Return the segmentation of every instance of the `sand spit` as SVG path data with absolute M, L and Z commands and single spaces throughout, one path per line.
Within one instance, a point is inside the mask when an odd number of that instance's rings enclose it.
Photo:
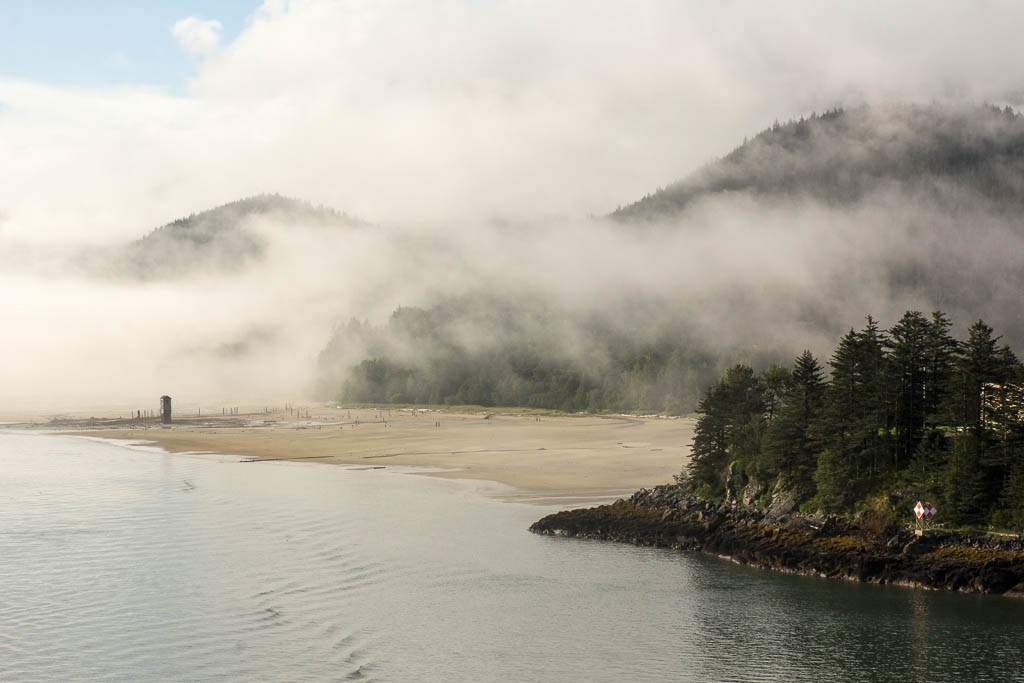
M 459 413 L 414 409 L 353 409 L 331 406 L 236 411 L 220 408 L 176 416 L 172 426 L 161 425 L 157 420 L 134 420 L 111 416 L 67 417 L 22 425 L 37 429 L 53 429 L 86 436 L 151 442 L 171 452 L 211 452 L 237 455 L 256 460 L 292 460 L 372 467 L 425 467 L 429 476 L 495 481 L 513 487 L 503 498 L 543 504 L 586 505 L 627 496 L 639 488 L 664 483 L 680 471 L 688 456 L 693 434 L 694 420 L 625 416 L 557 416 L 501 413 Z

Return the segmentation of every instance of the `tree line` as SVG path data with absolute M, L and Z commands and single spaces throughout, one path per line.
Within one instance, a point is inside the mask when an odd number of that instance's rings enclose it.
M 804 195 L 835 205 L 856 202 L 896 180 L 907 190 L 927 190 L 932 201 L 942 201 L 944 184 L 950 182 L 995 201 L 997 205 L 1017 212 L 1022 200 L 1017 187 L 1022 175 L 1021 154 L 1024 149 L 1024 117 L 1008 107 L 985 106 L 962 108 L 934 105 L 839 108 L 770 126 L 720 159 L 712 162 L 694 173 L 610 214 L 618 220 L 650 220 L 676 214 L 700 199 L 720 193 L 751 192 L 760 195 Z M 937 179 L 944 183 L 938 187 L 930 187 Z
M 916 498 L 936 503 L 942 520 L 957 525 L 991 525 L 1004 528 L 1024 529 L 1024 365 L 981 319 L 971 325 L 963 341 L 950 336 L 951 322 L 941 311 L 927 316 L 911 310 L 887 331 L 869 316 L 865 327 L 845 333 L 828 361 L 828 372 L 808 350 L 799 355 L 791 368 L 771 365 L 759 373 L 746 364 L 731 367 L 700 401 L 692 458 L 683 476 L 700 495 L 717 500 L 741 498 L 756 505 L 785 490 L 802 509 L 843 513 L 882 505 L 905 512 Z
M 621 412 L 681 415 L 694 412 L 703 390 L 736 360 L 758 363 L 776 362 L 784 357 L 771 350 L 746 349 L 720 344 L 714 347 L 682 322 L 640 312 L 638 324 L 556 310 L 528 297 L 507 298 L 485 295 L 467 295 L 426 308 L 404 307 L 397 309 L 382 327 L 354 320 L 338 328 L 319 357 L 320 396 L 345 402 L 383 404 L 473 405 L 540 408 L 571 412 Z

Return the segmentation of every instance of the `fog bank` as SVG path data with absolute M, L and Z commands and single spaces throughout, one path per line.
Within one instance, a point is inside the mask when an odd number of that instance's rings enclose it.
M 954 179 L 930 177 L 917 186 L 885 177 L 845 203 L 794 191 L 770 196 L 747 187 L 697 197 L 691 206 L 637 226 L 601 218 L 724 155 L 772 122 L 862 103 L 911 102 L 1020 104 L 1024 46 L 1016 34 L 1024 9 L 1014 3 L 790 3 L 782 7 L 753 2 L 687 4 L 658 0 L 636 4 L 447 0 L 441 3 L 267 0 L 234 42 L 203 51 L 183 96 L 139 84 L 97 91 L 0 78 L 0 405 L 151 400 L 162 393 L 220 397 L 304 395 L 316 384 L 316 359 L 334 330 L 353 318 L 384 326 L 393 310 L 481 291 L 498 300 L 537 299 L 565 323 L 558 351 L 580 363 L 594 360 L 581 339 L 583 324 L 596 318 L 632 336 L 678 324 L 704 344 L 769 349 L 785 357 L 806 347 L 825 354 L 839 335 L 871 313 L 887 325 L 906 309 L 944 308 L 961 327 L 982 316 L 1012 343 L 1024 336 L 1017 304 L 1021 231 L 1013 214 Z M 250 216 L 239 225 L 260 240 L 262 253 L 242 262 L 229 250 L 201 267 L 132 280 L 81 263 L 121 248 L 171 220 L 263 192 L 278 192 L 357 215 L 366 226 L 328 231 L 297 215 Z M 898 117 L 878 122 L 880 132 L 905 140 L 913 132 Z M 487 343 L 485 330 L 467 330 L 466 339 Z M 866 149 L 847 145 L 838 152 L 855 157 Z M 356 363 L 368 349 L 347 349 Z

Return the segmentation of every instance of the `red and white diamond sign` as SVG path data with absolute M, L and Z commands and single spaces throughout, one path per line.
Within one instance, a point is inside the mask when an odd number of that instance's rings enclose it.
M 918 518 L 925 516 L 930 520 L 936 514 L 937 510 L 931 503 L 925 503 L 918 501 L 913 509 Z

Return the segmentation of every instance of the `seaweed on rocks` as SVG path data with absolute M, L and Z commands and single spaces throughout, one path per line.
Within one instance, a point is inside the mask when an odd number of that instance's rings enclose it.
M 837 516 L 818 517 L 794 513 L 775 515 L 750 507 L 715 503 L 695 497 L 685 486 L 675 484 L 639 490 L 627 499 L 588 509 L 565 510 L 545 517 L 530 526 L 530 531 L 540 534 L 607 540 L 637 545 L 702 551 L 744 564 L 785 572 L 884 584 L 1024 597 L 1024 541 L 933 530 L 919 537 L 910 529 L 896 529 L 891 537 L 880 536 L 878 528 Z

